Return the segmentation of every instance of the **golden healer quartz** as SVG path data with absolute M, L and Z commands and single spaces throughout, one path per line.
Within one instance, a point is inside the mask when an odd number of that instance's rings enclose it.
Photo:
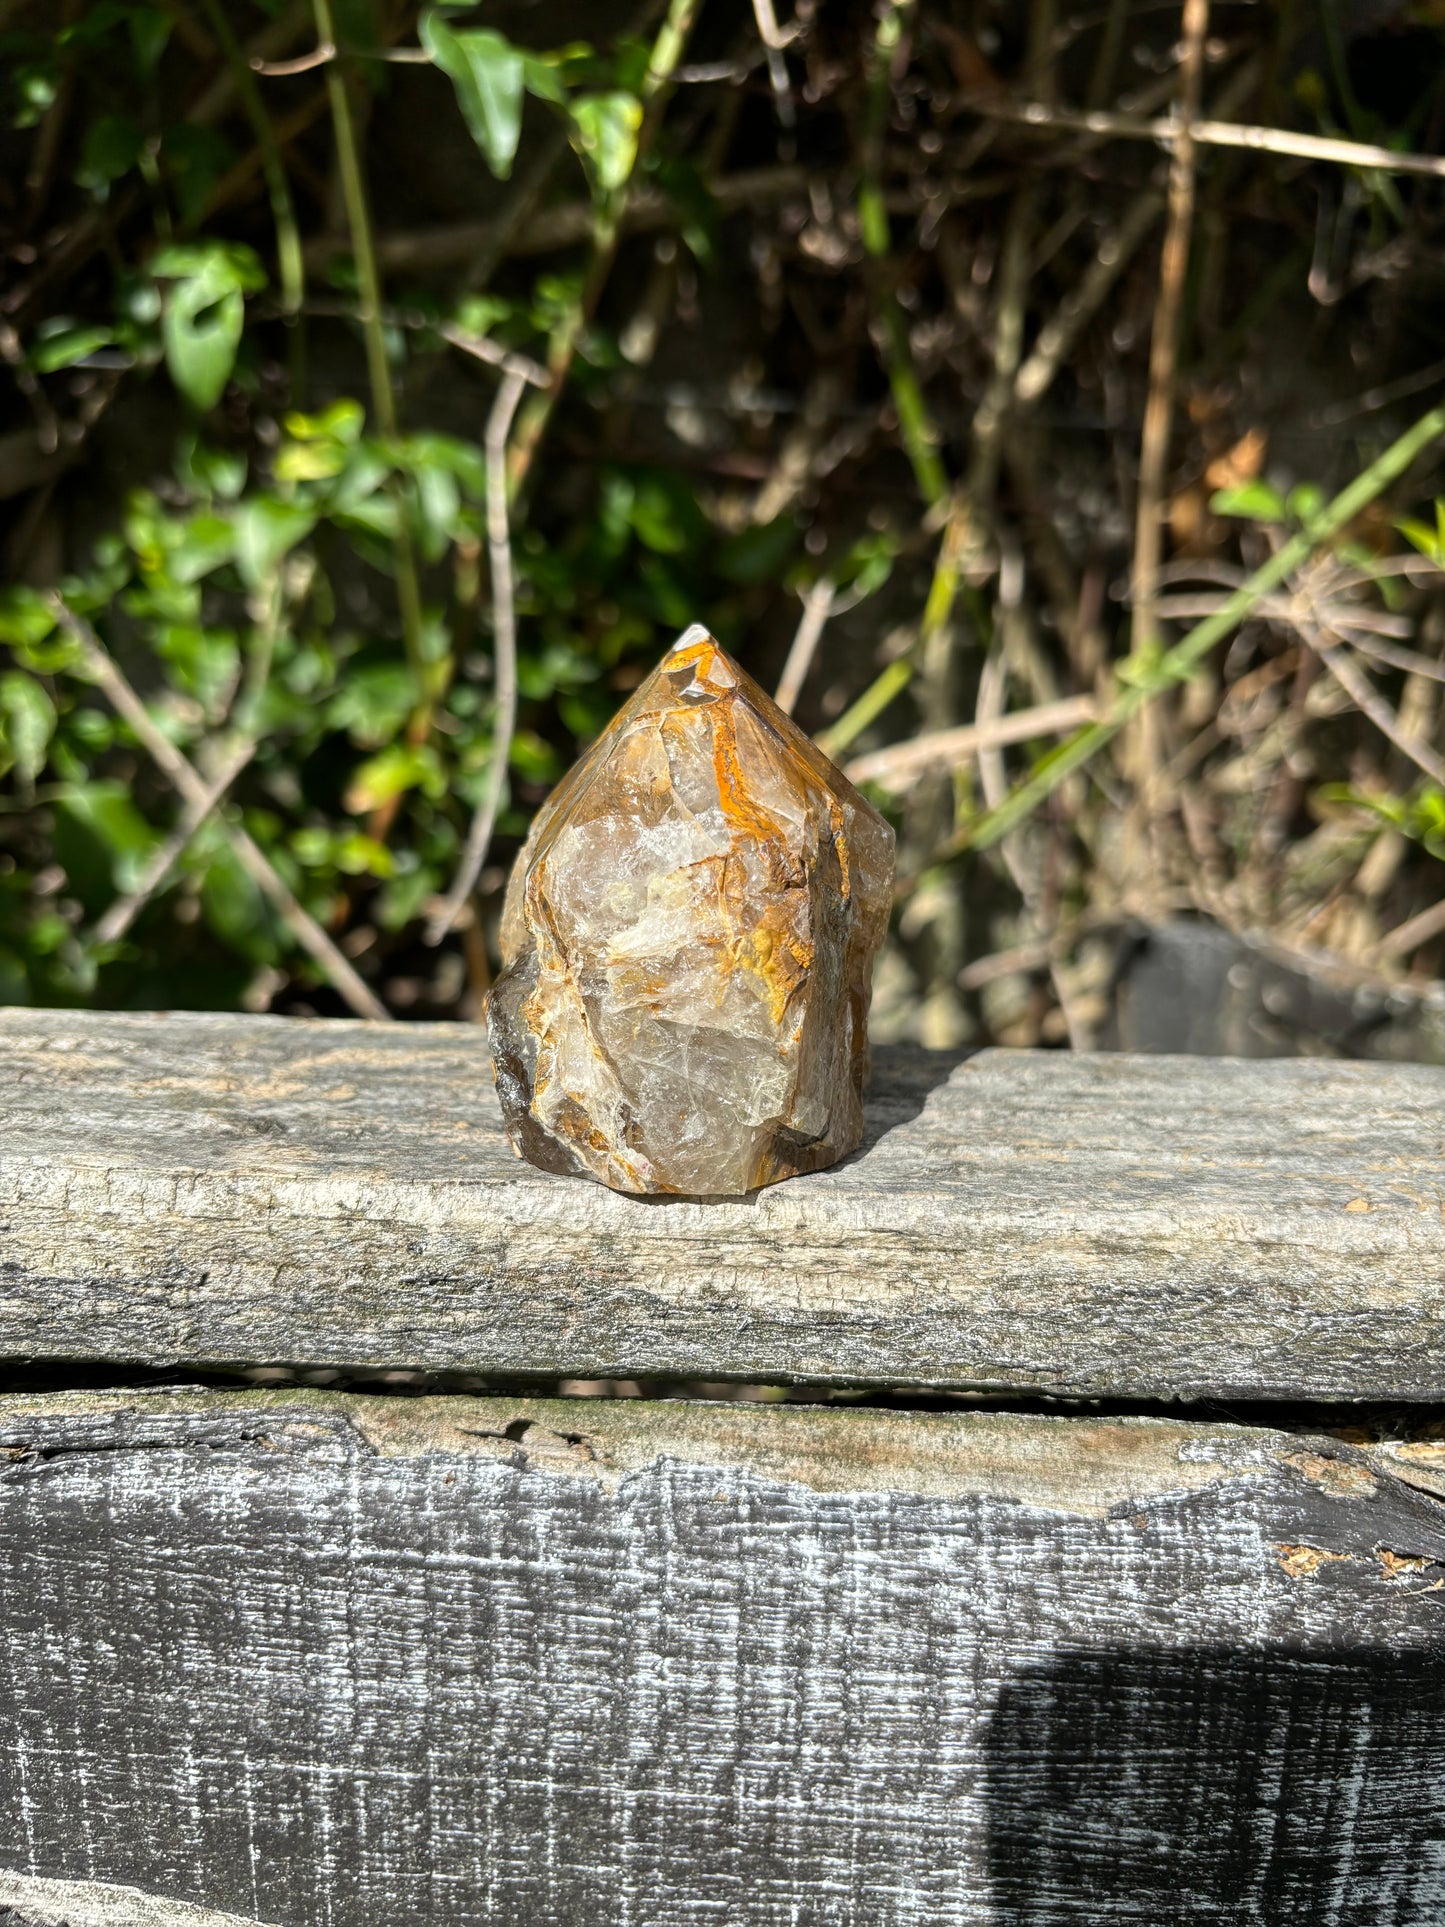
M 589 1175 L 622 1192 L 728 1196 L 833 1164 L 860 1143 L 871 972 L 892 903 L 892 828 L 703 628 L 688 630 L 542 807 L 510 877 L 502 925 L 503 970 L 492 990 L 487 1016 L 498 1091 L 514 1149 L 543 1169 Z

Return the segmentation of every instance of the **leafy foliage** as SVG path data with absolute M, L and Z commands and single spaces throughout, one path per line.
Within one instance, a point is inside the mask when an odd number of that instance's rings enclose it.
M 874 742 L 971 720 L 987 661 L 1025 702 L 1149 677 L 1152 643 L 1129 653 L 1121 511 L 1099 476 L 1128 476 L 1147 391 L 1147 327 L 1156 263 L 1146 250 L 1078 342 L 1048 404 L 1069 427 L 1049 444 L 1036 418 L 1008 417 L 1000 451 L 978 444 L 1010 328 L 1029 353 L 1109 253 L 1117 213 L 1152 185 L 1153 152 L 1080 150 L 1090 183 L 1038 166 L 1037 132 L 991 134 L 1005 165 L 981 174 L 965 98 L 987 95 L 1014 54 L 940 11 L 799 9 L 778 70 L 735 19 L 676 0 L 633 23 L 648 35 L 526 46 L 462 0 L 399 8 L 336 0 L 337 70 L 278 0 L 98 0 L 70 8 L 19 0 L 0 24 L 0 141 L 7 143 L 16 281 L 3 347 L 16 376 L 0 456 L 19 462 L 0 640 L 0 1000 L 342 1008 L 317 964 L 235 855 L 243 828 L 308 913 L 397 1009 L 475 1010 L 488 973 L 501 872 L 541 798 L 688 621 L 779 665 L 804 597 L 821 580 L 832 611 L 806 718 L 813 727 L 867 711 Z M 952 932 L 1007 946 L 1014 877 L 1037 871 L 1071 917 L 1135 887 L 1108 876 L 1107 809 L 1135 775 L 1125 766 L 1051 812 L 1047 857 L 1013 869 L 949 854 L 983 807 L 971 765 L 915 796 L 879 790 L 900 820 L 912 894 L 900 935 L 924 1002 L 957 1004 Z M 1211 267 L 1180 393 L 1178 553 L 1239 573 L 1311 522 L 1338 481 L 1388 438 L 1371 427 L 1319 458 L 1319 476 L 1264 464 L 1265 432 L 1216 398 L 1255 339 L 1242 319 L 1209 322 Z M 508 356 L 531 377 L 509 450 L 520 700 L 493 860 L 472 923 L 439 959 L 419 939 L 427 908 L 448 885 L 501 746 L 489 549 L 487 425 Z M 1439 788 L 1369 751 L 1325 710 L 1301 723 L 1267 715 L 1326 833 L 1339 816 L 1411 840 L 1397 914 L 1442 852 Z M 1360 261 L 1395 260 L 1419 215 L 1413 186 L 1359 169 L 1291 272 L 1347 311 Z M 1393 637 L 1429 603 L 1423 574 L 1445 567 L 1445 505 L 1354 529 L 1331 553 Z M 1306 126 L 1389 144 L 1428 137 L 1428 94 L 1398 124 L 1351 79 L 1348 49 L 1287 42 L 1270 53 Z M 50 590 L 93 627 L 158 729 L 209 781 L 236 770 L 220 806 L 198 825 L 59 625 Z M 1020 258 L 1034 262 L 1022 315 L 1005 311 L 1002 195 L 1038 185 Z M 1107 47 L 1092 16 L 1060 33 L 1060 99 L 1083 96 Z M 359 132 L 369 216 L 346 233 L 336 76 Z M 1275 678 L 1262 625 L 1197 681 Z M 1262 842 L 1235 803 L 1219 806 L 1215 854 L 1245 869 Z M 1136 30 L 1148 65 L 1172 59 L 1172 16 Z M 428 190 L 441 205 L 432 242 L 412 232 L 412 198 Z M 449 227 L 474 239 L 434 272 L 426 252 Z M 1399 338 L 1425 338 L 1436 321 L 1404 306 Z M 373 307 L 364 268 L 375 251 L 385 286 Z M 1300 194 L 1280 188 L 1291 249 Z

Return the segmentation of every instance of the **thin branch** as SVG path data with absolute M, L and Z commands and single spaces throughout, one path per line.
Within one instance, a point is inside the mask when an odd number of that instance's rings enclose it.
M 987 848 L 1025 819 L 1074 771 L 1089 763 L 1142 707 L 1164 691 L 1192 678 L 1211 653 L 1266 598 L 1405 473 L 1420 454 L 1445 435 L 1445 405 L 1423 415 L 1317 515 L 1311 518 L 1210 616 L 1159 657 L 1120 679 L 1104 712 L 1040 762 L 1000 805 L 954 836 L 935 857 L 935 861 L 969 848 Z
M 1040 330 L 1031 351 L 1018 370 L 1013 389 L 1016 401 L 1025 405 L 1038 401 L 1051 385 L 1084 328 L 1094 316 L 1153 227 L 1165 205 L 1165 194 L 1157 189 L 1145 190 L 1100 242 L 1093 262 Z
M 276 236 L 279 277 L 283 314 L 294 324 L 304 296 L 304 269 L 299 229 L 277 135 L 262 100 L 253 72 L 254 62 L 248 62 L 231 25 L 223 0 L 203 0 L 206 14 L 232 68 L 240 101 L 255 136 L 268 194 Z
M 980 677 L 975 713 L 975 729 L 982 735 L 993 735 L 1007 719 L 1002 711 L 1006 695 L 1006 667 L 1002 650 L 991 650 Z M 1025 910 L 1037 929 L 1045 922 L 1040 912 L 1037 888 L 1026 870 L 1017 835 L 1003 840 L 998 850 Z M 997 738 L 978 750 L 979 779 L 987 805 L 994 809 L 1002 803 L 1006 788 L 1006 774 Z M 1071 1049 L 1083 1049 L 1086 1040 L 1074 1013 L 1059 959 L 1050 952 L 1048 963 L 1050 978 Z
M 1154 608 L 1163 537 L 1163 493 L 1172 421 L 1180 316 L 1193 219 L 1196 168 L 1192 127 L 1198 112 L 1202 84 L 1204 40 L 1208 21 L 1208 0 L 1184 0 L 1180 99 L 1169 180 L 1167 225 L 1160 266 L 1160 283 L 1152 330 L 1148 392 L 1142 432 L 1134 546 L 1132 648 L 1137 654 L 1153 644 L 1157 631 Z
M 1300 632 L 1305 642 L 1355 705 L 1400 752 L 1436 783 L 1445 786 L 1445 759 L 1430 746 L 1404 730 L 1394 709 L 1375 689 L 1364 672 L 1340 643 L 1331 639 L 1327 631 L 1309 623 L 1300 623 Z
M 340 176 L 357 275 L 359 318 L 364 342 L 373 410 L 380 435 L 390 440 L 398 436 L 398 415 L 387 353 L 379 283 L 365 183 L 342 62 L 329 64 L 326 78 Z M 397 508 L 393 547 L 398 605 L 407 657 L 419 689 L 419 701 L 407 728 L 408 741 L 423 742 L 429 733 L 436 693 L 445 687 L 450 670 L 449 660 L 427 661 L 419 581 L 404 490 L 395 476 L 387 485 Z M 313 0 L 319 40 L 325 45 L 336 46 L 331 0 Z
M 1445 682 L 1445 664 L 1413 650 L 1402 648 L 1371 635 L 1350 633 L 1347 638 L 1352 648 L 1391 667 L 1438 682 Z M 1336 619 L 1338 627 L 1346 626 Z
M 186 800 L 177 827 L 152 855 L 133 891 L 115 900 L 96 923 L 92 935 L 97 944 L 119 942 L 154 895 L 162 888 L 190 842 L 250 762 L 257 749 L 256 740 L 246 737 L 239 742 L 209 786 L 204 799 Z
M 212 807 L 211 787 L 161 731 L 92 628 L 55 593 L 47 599 L 61 626 L 76 644 L 88 674 L 99 685 L 163 773 L 190 806 L 206 815 Z M 323 929 L 304 908 L 241 824 L 225 821 L 224 832 L 239 862 L 357 1015 L 379 1021 L 392 1021 L 388 1012 Z
M 290 60 L 268 61 L 253 58 L 249 64 L 253 72 L 264 77 L 289 77 L 318 69 L 340 59 L 339 49 L 333 44 L 322 42 L 310 53 Z M 426 49 L 420 46 L 349 50 L 349 58 L 374 60 L 394 64 L 432 65 L 432 57 Z
M 562 393 L 584 331 L 590 321 L 615 260 L 635 180 L 655 134 L 674 71 L 679 63 L 702 0 L 672 0 L 654 42 L 640 90 L 644 113 L 627 174 L 618 186 L 600 193 L 593 210 L 591 255 L 580 292 L 553 331 L 548 357 L 550 386 L 532 398 L 521 414 L 509 455 L 509 487 L 514 496 L 521 490 Z
M 901 789 L 933 770 L 955 768 L 986 752 L 1047 736 L 1062 734 L 1098 719 L 1099 705 L 1094 697 L 1080 695 L 947 729 L 923 734 L 911 740 L 860 756 L 845 766 L 844 774 L 854 783 L 875 782 L 886 788 Z
M 778 683 L 775 698 L 778 708 L 791 717 L 809 671 L 825 626 L 835 607 L 835 586 L 829 578 L 823 576 L 804 594 L 802 614 Z
M 484 442 L 486 466 L 487 526 L 494 627 L 496 719 L 491 759 L 484 793 L 472 822 L 458 873 L 445 899 L 428 923 L 425 940 L 432 945 L 439 944 L 451 929 L 476 884 L 488 852 L 503 791 L 517 709 L 515 600 L 508 512 L 507 445 L 514 417 L 527 383 L 521 373 L 509 371 L 500 386 L 489 415 Z
M 1399 173 L 1445 179 L 1445 157 L 1399 152 L 1385 147 L 1255 125 L 1200 119 L 1190 126 L 1191 140 L 1200 145 L 1256 151 Z M 992 97 L 972 96 L 965 103 L 970 111 L 984 118 L 1028 126 L 1168 144 L 1176 141 L 1180 124 L 1174 117 L 1143 119 L 1111 112 L 1081 112 L 1056 108 L 1041 102 L 1011 102 Z
M 1377 947 L 1377 954 L 1382 956 L 1401 957 L 1409 954 L 1434 937 L 1445 934 L 1445 898 L 1384 934 Z
M 770 81 L 774 95 L 779 123 L 785 130 L 792 130 L 797 122 L 787 65 L 781 50 L 785 42 L 779 32 L 772 0 L 753 0 L 754 14 L 766 52 Z

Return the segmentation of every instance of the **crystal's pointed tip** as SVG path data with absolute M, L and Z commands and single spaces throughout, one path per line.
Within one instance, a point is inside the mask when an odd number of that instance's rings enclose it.
M 711 634 L 705 625 L 696 622 L 689 625 L 676 639 L 668 653 L 674 654 L 702 643 L 714 641 Z

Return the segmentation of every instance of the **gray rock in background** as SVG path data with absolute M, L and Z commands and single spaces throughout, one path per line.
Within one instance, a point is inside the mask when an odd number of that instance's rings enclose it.
M 1132 930 L 1121 939 L 1098 1047 L 1109 1050 L 1264 1058 L 1310 1056 L 1445 1063 L 1445 984 L 1417 988 L 1386 984 L 1334 961 L 1282 950 L 1262 940 L 1245 940 L 1212 923 L 1180 921 Z

